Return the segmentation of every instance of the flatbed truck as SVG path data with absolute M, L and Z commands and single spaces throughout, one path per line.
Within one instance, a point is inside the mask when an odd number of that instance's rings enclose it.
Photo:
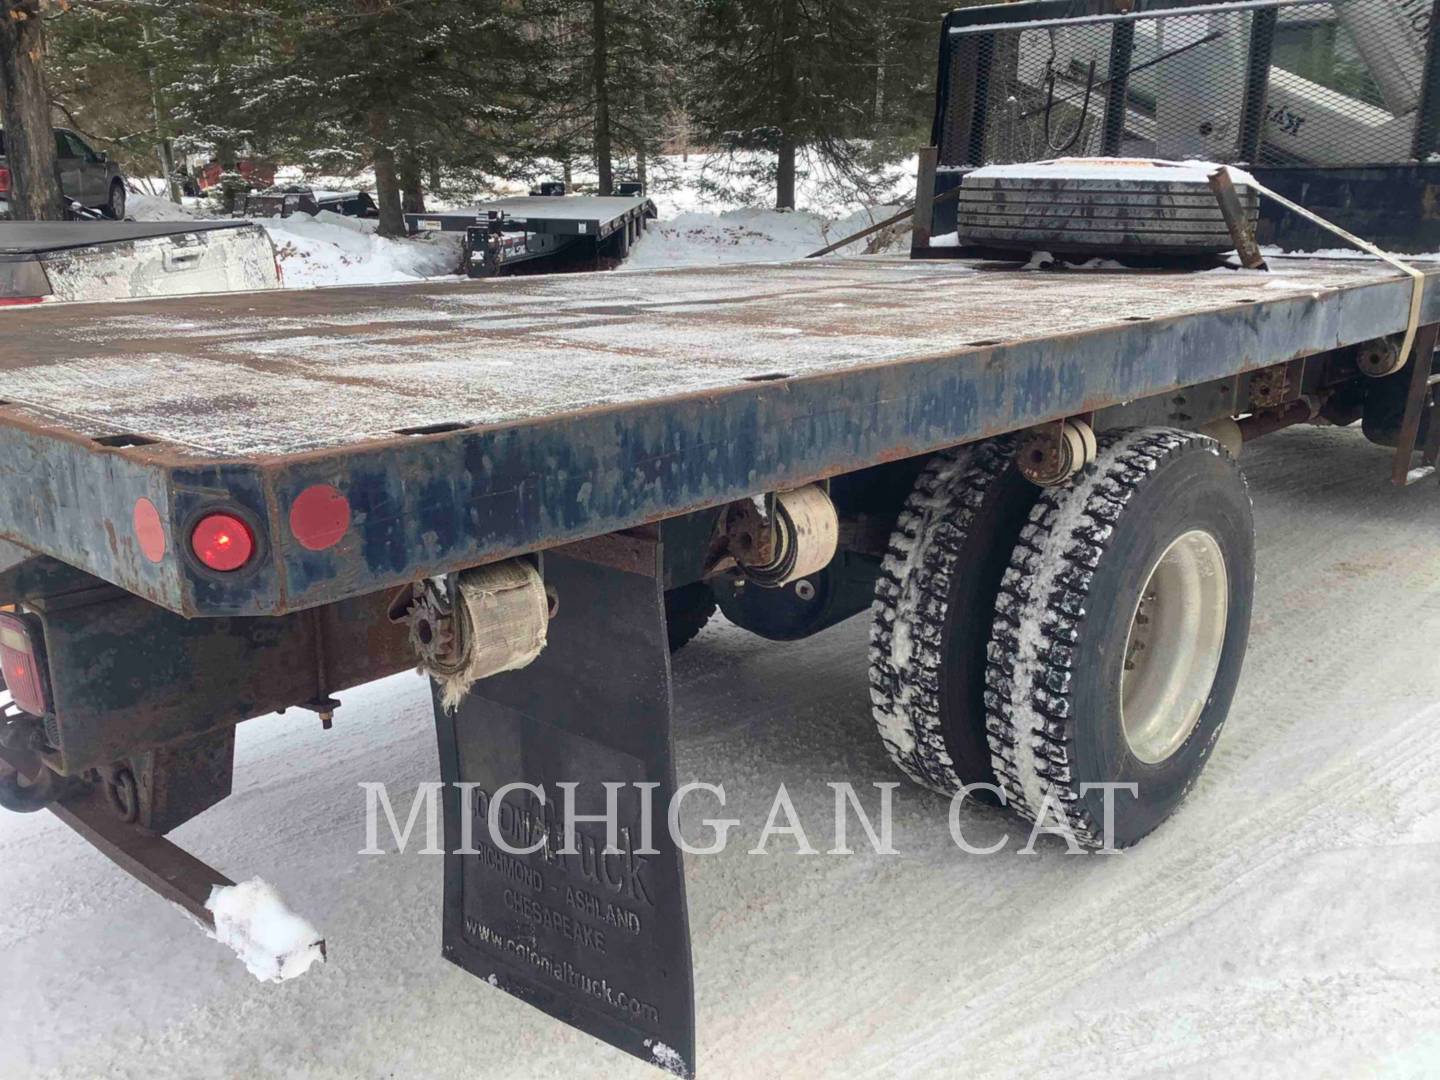
M 1273 274 L 1142 271 L 1045 275 L 984 262 L 875 259 L 770 266 L 251 294 L 5 311 L 0 351 L 0 589 L 28 641 L 6 663 L 29 656 L 34 685 L 6 720 L 7 806 L 66 806 L 114 856 L 196 907 L 214 880 L 157 875 L 132 853 L 228 794 L 235 723 L 295 706 L 329 715 L 341 690 L 414 666 L 408 626 L 390 621 L 397 592 L 485 564 L 532 556 L 557 602 L 547 648 L 531 666 L 478 683 L 457 713 L 436 709 L 446 780 L 496 787 L 574 764 L 583 780 L 649 780 L 672 792 L 669 646 L 718 595 L 731 619 L 773 638 L 797 639 L 876 605 L 874 677 L 882 733 L 905 771 L 938 788 L 991 776 L 984 734 L 1013 714 L 984 658 L 1002 588 L 1023 621 L 1065 592 L 1035 550 L 1076 540 L 1044 531 L 1110 480 L 1134 486 L 1133 501 L 1097 503 L 1115 520 L 1093 521 L 1095 567 L 1127 578 L 1076 601 L 1073 649 L 1123 650 L 1148 576 L 1175 541 L 1200 533 L 1195 565 L 1225 565 L 1227 617 L 1195 750 L 1207 752 L 1228 707 L 1243 656 L 1253 572 L 1247 496 L 1231 455 L 1200 430 L 1229 420 L 1248 436 L 1331 414 L 1369 381 L 1356 364 L 1361 349 L 1404 331 L 1411 281 L 1375 263 L 1286 259 Z M 467 934 L 466 926 L 504 924 L 478 858 L 447 855 L 446 956 L 647 1057 L 647 1039 L 690 1054 L 688 951 L 680 853 L 651 859 L 645 936 L 576 963 L 671 1009 L 649 1022 L 565 1000 L 503 946 Z M 821 484 L 838 514 L 839 551 L 827 566 L 779 589 L 759 589 L 740 572 L 712 573 L 734 507 Z M 1075 418 L 1101 434 L 1086 482 L 1045 490 L 1016 475 L 1016 446 L 1044 453 Z M 1182 772 L 1119 813 L 1126 843 L 1152 828 L 1203 764 L 1181 746 Z M 1047 702 L 1054 658 L 1025 654 L 995 661 Z M 1440 321 L 1440 266 L 1428 271 L 1419 356 L 1431 358 Z M 1113 711 L 1093 701 L 1067 723 L 1122 738 Z M 939 663 L 944 694 L 925 702 L 922 664 Z M 204 549 L 228 530 L 244 560 Z M 446 788 L 447 836 L 456 837 L 462 808 Z M 897 629 L 911 637 L 907 669 L 893 643 Z M 1022 764 L 1001 785 L 1027 795 Z
M 1376 260 L 1274 258 L 1269 272 L 1164 268 L 1040 274 L 959 249 L 952 255 L 277 292 L 0 312 L 0 654 L 11 698 L 0 734 L 0 803 L 13 810 L 51 810 L 163 895 L 204 920 L 209 890 L 229 880 L 163 837 L 229 794 L 236 724 L 281 709 L 311 710 L 328 724 L 344 690 L 421 664 L 434 678 L 445 837 L 444 957 L 572 1025 L 681 1075 L 695 1071 L 695 1039 L 683 850 L 659 827 L 641 845 L 644 790 L 662 807 L 676 790 L 670 660 L 715 610 L 771 641 L 795 640 L 869 612 L 871 694 L 879 736 L 901 772 L 936 791 L 982 793 L 1031 821 L 1055 821 L 1088 847 L 1125 849 L 1174 813 L 1208 761 L 1240 682 L 1254 595 L 1252 507 L 1238 459 L 1246 442 L 1303 422 L 1355 425 L 1396 450 L 1391 480 L 1430 499 L 1440 446 L 1435 404 L 1440 265 L 1423 263 L 1419 327 L 1408 362 L 1396 369 L 1397 344 L 1412 325 L 1413 279 Z M 619 842 L 585 825 L 576 856 L 559 851 L 549 811 L 569 782 L 580 811 L 619 819 Z M 472 841 L 497 820 L 522 855 Z M 614 919 L 561 900 L 566 893 L 603 902 Z M 1111 804 L 1104 785 L 1134 788 Z

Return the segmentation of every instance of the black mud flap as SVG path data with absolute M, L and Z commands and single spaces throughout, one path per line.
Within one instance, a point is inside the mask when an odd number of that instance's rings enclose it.
M 559 598 L 546 650 L 529 668 L 480 682 L 453 715 L 435 703 L 445 801 L 444 954 L 459 966 L 576 1028 L 680 1076 L 694 1073 L 694 1019 L 691 956 L 681 854 L 669 838 L 666 813 L 675 784 L 672 754 L 670 673 L 658 536 L 644 533 L 612 536 L 545 555 L 545 581 Z M 606 812 L 607 784 L 618 785 L 618 853 L 606 854 L 606 824 L 582 820 Z M 573 784 L 577 824 L 573 854 L 564 853 L 564 784 Z M 468 836 L 470 853 L 457 854 Z

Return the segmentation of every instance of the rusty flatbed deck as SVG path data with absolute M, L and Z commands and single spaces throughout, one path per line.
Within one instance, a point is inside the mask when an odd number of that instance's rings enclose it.
M 759 492 L 1155 394 L 1400 331 L 1406 322 L 1410 283 L 1376 262 L 1283 260 L 1272 275 L 1236 272 L 1025 273 L 990 263 L 863 260 L 231 295 L 114 304 L 58 306 L 0 312 L 0 536 L 45 552 L 185 614 L 269 613 L 302 608 L 496 557 L 599 534 Z M 256 572 L 222 580 L 201 576 L 177 557 L 151 563 L 140 554 L 130 522 L 140 496 L 159 506 L 168 537 L 180 535 L 197 509 L 230 498 L 261 522 L 267 555 Z M 287 530 L 288 507 L 301 490 L 323 482 L 347 496 L 354 516 L 344 541 L 320 553 L 304 549 Z M 1440 291 L 1431 284 L 1424 321 L 1440 322 Z

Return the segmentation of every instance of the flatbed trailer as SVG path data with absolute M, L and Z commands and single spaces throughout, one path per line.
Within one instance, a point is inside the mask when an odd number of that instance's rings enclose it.
M 654 202 L 642 195 L 590 196 L 529 196 L 488 201 L 473 212 L 406 213 L 406 224 L 411 235 L 444 232 L 464 232 L 467 273 L 473 277 L 490 277 L 522 267 L 528 270 L 553 267 L 563 259 L 589 269 L 605 257 L 622 262 L 649 222 L 658 215 Z
M 718 601 L 733 621 L 771 639 L 798 639 L 876 605 L 876 718 L 897 765 L 931 787 L 953 787 L 968 731 L 998 722 L 994 703 L 942 724 L 929 751 L 895 727 L 891 635 L 921 609 L 895 598 L 925 582 L 915 552 L 955 475 L 993 479 L 972 490 L 1006 512 L 984 527 L 966 502 L 967 539 L 999 553 L 984 612 L 1005 611 L 1009 547 L 1021 553 L 1066 499 L 1108 483 L 1153 484 L 1146 522 L 1190 505 L 1200 516 L 1244 491 L 1222 445 L 1308 421 L 1355 422 L 1378 386 L 1405 414 L 1396 477 L 1416 480 L 1440 448 L 1427 416 L 1440 308 L 1440 266 L 1427 269 L 1416 361 L 1385 379 L 1367 379 L 1362 366 L 1407 328 L 1412 281 L 1377 261 L 1278 259 L 1271 271 L 1022 272 L 1013 262 L 863 260 L 249 294 L 4 312 L 0 350 L 0 592 L 7 673 L 23 667 L 0 747 L 10 770 L 0 800 L 15 810 L 51 806 L 115 860 L 203 918 L 208 889 L 227 880 L 160 837 L 228 794 L 235 723 L 294 706 L 331 717 L 342 690 L 423 662 L 440 674 L 430 632 L 459 633 L 468 574 L 517 565 L 543 585 L 546 648 L 447 703 L 436 681 L 446 832 L 446 958 L 623 1049 L 685 1074 L 693 1071 L 694 1039 L 682 852 L 663 838 L 640 860 L 627 825 L 619 869 L 545 848 L 522 858 L 461 845 L 463 823 L 508 784 L 647 782 L 673 795 L 669 652 L 695 633 Z M 1209 551 L 1231 583 L 1230 626 L 1209 709 L 1222 723 L 1242 655 L 1251 593 L 1240 498 L 1234 547 Z M 772 566 L 785 543 L 807 558 L 795 493 L 834 516 L 823 558 L 788 575 Z M 600 950 L 574 928 L 603 908 L 622 914 Z M 998 759 L 979 763 L 1024 812 L 1025 781 Z M 1047 479 L 1079 432 L 1100 432 L 1098 444 Z M 554 841 L 543 800 L 518 812 Z M 1121 843 L 1137 840 L 1179 801 L 1169 797 Z M 1118 515 L 1105 534 L 1157 533 Z M 557 917 L 558 882 L 584 900 Z M 965 606 L 954 598 L 939 626 L 960 628 Z M 623 988 L 620 1006 L 591 992 L 600 985 Z M 625 795 L 617 813 L 632 826 L 640 809 Z M 997 692 L 993 671 L 966 693 Z
M 482 215 L 477 211 L 439 211 L 424 213 L 408 212 L 404 215 L 408 234 L 412 236 L 435 233 L 464 233 L 471 227 L 480 223 Z

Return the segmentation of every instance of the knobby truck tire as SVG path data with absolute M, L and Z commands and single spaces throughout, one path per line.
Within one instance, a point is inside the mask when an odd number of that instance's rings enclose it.
M 986 652 L 996 597 L 1013 547 L 1039 493 L 1014 467 L 1012 443 L 1005 439 L 937 454 L 922 472 L 899 517 L 876 588 L 871 635 L 870 678 L 873 715 L 886 750 L 897 766 L 915 782 L 947 795 L 973 783 L 995 783 L 985 729 L 984 703 Z
M 1177 809 L 1203 771 L 1228 715 L 1247 646 L 1254 586 L 1253 518 L 1248 489 L 1238 467 L 1217 442 L 1195 433 L 1168 429 L 1142 429 L 1103 436 L 1098 459 L 1067 486 L 1042 493 L 1020 538 L 1000 590 L 989 654 L 986 724 L 993 765 L 1011 807 L 1032 821 L 1061 819 L 1085 847 L 1104 847 L 1104 793 L 1086 785 L 1106 782 L 1137 785 L 1138 797 L 1115 793 L 1113 846 L 1127 847 L 1147 835 Z M 1197 530 L 1214 539 L 1223 555 L 1228 588 L 1226 621 L 1215 676 L 1192 729 L 1180 747 L 1153 765 L 1133 754 L 1122 720 L 1121 689 L 1137 606 L 1156 565 L 1178 539 Z
M 699 582 L 668 591 L 664 597 L 668 639 L 670 652 L 674 654 L 691 642 L 709 622 L 718 607 L 715 598 L 707 583 Z

